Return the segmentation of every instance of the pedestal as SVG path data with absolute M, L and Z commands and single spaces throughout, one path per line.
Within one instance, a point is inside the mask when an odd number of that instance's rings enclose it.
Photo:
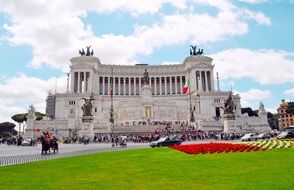
M 141 89 L 141 98 L 146 101 L 151 101 L 152 99 L 152 89 L 150 85 L 144 85 Z
M 234 115 L 235 114 L 224 114 L 223 119 L 224 117 L 224 131 L 225 133 L 232 132 L 237 132 L 236 129 L 236 121 Z
M 141 99 L 143 107 L 143 115 L 142 115 L 144 119 L 149 119 L 153 118 L 153 106 L 152 93 L 152 89 L 150 85 L 144 85 L 141 89 Z
M 94 136 L 93 127 L 93 120 L 94 120 L 93 116 L 83 116 L 82 118 L 81 131 L 80 135 L 83 137 L 84 136 L 86 136 L 90 138 L 90 140 L 93 140 Z

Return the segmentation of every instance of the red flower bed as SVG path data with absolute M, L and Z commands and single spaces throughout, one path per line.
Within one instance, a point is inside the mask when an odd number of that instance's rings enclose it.
M 251 151 L 255 151 L 262 150 L 262 148 L 255 146 L 245 144 L 241 144 L 223 143 L 208 143 L 204 144 L 198 144 L 180 145 L 170 146 L 169 148 L 175 149 L 186 153 L 189 154 L 198 154 L 203 153 L 201 154 L 212 153 L 231 152 L 242 152 L 247 151 L 247 152 Z

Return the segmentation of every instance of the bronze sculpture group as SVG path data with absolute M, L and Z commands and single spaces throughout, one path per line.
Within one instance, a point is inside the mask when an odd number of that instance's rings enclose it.
M 198 55 L 203 55 L 203 49 L 201 49 L 199 48 L 197 52 L 196 48 L 197 50 L 197 46 L 191 46 L 193 45 L 189 46 L 193 49 L 190 49 L 190 53 L 191 57 L 193 54 L 193 56 L 197 55 L 200 56 Z
M 231 92 L 227 100 L 225 100 L 224 105 L 224 114 L 233 114 L 234 112 L 234 105 L 232 97 L 232 93 Z
M 94 54 L 93 48 L 90 52 L 90 47 L 92 46 L 86 46 L 86 50 L 87 49 L 85 53 L 84 49 L 80 50 L 79 49 L 79 54 L 82 56 L 93 56 Z
M 145 69 L 145 71 L 143 75 L 143 80 L 145 85 L 149 85 L 149 81 L 150 81 L 149 75 L 147 71 L 147 69 Z
M 91 101 L 95 99 L 93 97 L 92 95 L 89 99 L 83 98 L 81 98 L 85 100 L 85 101 L 84 105 L 80 108 L 83 110 L 83 116 L 93 116 L 92 113 L 92 105 Z

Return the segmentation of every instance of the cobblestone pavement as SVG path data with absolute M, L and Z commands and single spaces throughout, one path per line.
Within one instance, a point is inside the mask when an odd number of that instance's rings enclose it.
M 130 149 L 144 148 L 149 146 L 149 144 L 139 143 L 128 143 L 128 146 L 123 148 L 118 146 L 119 147 L 111 147 L 111 143 L 103 143 L 99 144 L 86 144 L 88 145 L 80 144 L 59 144 L 59 154 L 53 154 L 52 151 L 46 155 L 41 155 L 41 145 L 33 146 L 34 147 L 28 146 L 23 147 L 21 146 L 9 146 L 4 144 L 0 145 L 0 166 L 4 166 L 32 162 L 44 160 L 69 157 L 73 156 L 82 155 L 100 152 L 114 151 L 118 151 Z

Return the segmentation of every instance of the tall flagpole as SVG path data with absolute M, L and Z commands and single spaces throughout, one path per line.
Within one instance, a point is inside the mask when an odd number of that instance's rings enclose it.
M 110 86 L 111 90 L 110 88 L 111 103 L 110 114 L 110 118 L 109 120 L 111 124 L 111 131 L 113 130 L 114 126 L 114 116 L 113 101 L 113 68 L 111 68 L 111 75 L 110 82 Z
M 191 98 L 192 90 L 191 92 L 191 87 L 190 83 L 191 83 L 190 79 L 191 75 L 190 72 L 191 74 L 191 68 L 189 71 L 189 79 L 188 77 L 189 83 L 188 82 L 189 87 L 188 85 L 189 93 L 188 91 L 189 95 L 190 107 L 190 124 L 195 121 L 194 115 L 194 111 L 192 107 Z

